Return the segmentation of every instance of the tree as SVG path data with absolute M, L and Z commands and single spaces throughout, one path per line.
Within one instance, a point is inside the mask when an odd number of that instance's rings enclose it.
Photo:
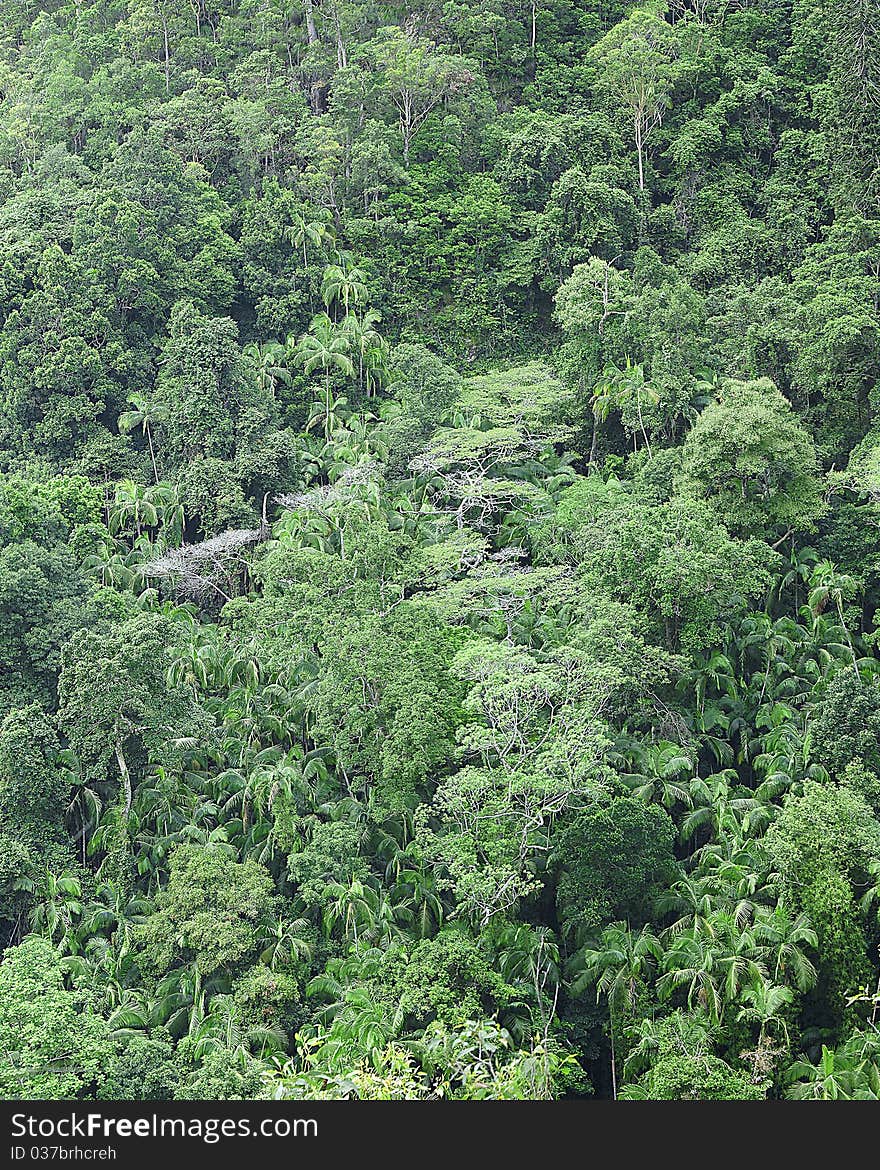
M 465 931 L 454 927 L 445 927 L 435 938 L 417 943 L 410 952 L 390 951 L 384 961 L 381 983 L 373 986 L 373 994 L 394 1011 L 406 1029 L 423 1028 L 434 1019 L 450 1024 L 469 1019 L 495 1015 L 509 1005 L 514 998 L 513 989 L 492 969 L 480 944 Z
M 16 435 L 13 446 L 19 448 L 26 429 L 32 436 L 28 446 L 61 467 L 67 467 L 102 430 L 98 420 L 122 397 L 121 388 L 125 364 L 123 340 L 105 289 L 99 287 L 91 297 L 84 291 L 89 283 L 81 262 L 54 243 L 46 248 L 30 275 L 30 290 L 4 319 L 0 333 L 0 379 L 4 387 L 3 426 L 7 434 Z M 96 341 L 104 339 L 100 353 Z
M 350 336 L 352 351 L 358 354 L 358 388 L 363 391 L 365 383 L 368 398 L 372 398 L 376 390 L 388 374 L 387 355 L 388 348 L 377 328 L 381 321 L 381 316 L 375 310 L 368 310 L 360 317 L 353 313 L 347 313 L 343 320 L 342 329 Z
M 880 1098 L 880 186 L 880 0 L 607 0 L 444 0 L 407 6 L 363 0 L 0 0 L 0 951 L 0 1091 L 82 1100 L 551 1100 L 597 1096 L 647 1100 Z
M 582 937 L 611 919 L 624 919 L 635 923 L 648 917 L 653 889 L 669 878 L 676 868 L 673 847 L 675 829 L 670 817 L 656 805 L 648 806 L 632 798 L 617 798 L 606 806 L 582 812 L 556 829 L 552 859 L 559 868 L 557 903 L 563 932 Z
M 184 738 L 198 726 L 198 711 L 184 687 L 167 688 L 165 671 L 169 662 L 168 645 L 174 631 L 167 618 L 155 615 L 126 621 L 107 632 L 78 631 L 65 650 L 59 686 L 59 724 L 76 754 L 84 777 L 97 785 L 118 784 L 126 817 L 131 810 L 139 771 L 152 751 L 160 758 L 175 759 L 175 737 Z
M 152 428 L 157 422 L 163 421 L 164 414 L 161 409 L 157 410 L 151 406 L 145 397 L 137 393 L 131 393 L 128 399 L 132 409 L 124 412 L 118 416 L 117 424 L 121 433 L 128 433 L 133 430 L 141 429 L 147 440 L 155 482 L 159 483 L 159 476 L 153 443 Z
M 626 319 L 632 308 L 630 275 L 609 262 L 594 257 L 584 263 L 576 265 L 570 276 L 563 282 L 555 296 L 555 316 L 565 331 L 597 335 L 596 346 L 613 345 L 620 332 L 616 318 Z M 603 347 L 601 351 L 604 361 L 619 355 Z
M 191 962 L 202 978 L 239 971 L 247 959 L 255 957 L 260 949 L 259 925 L 274 914 L 277 904 L 272 880 L 266 870 L 252 859 L 239 864 L 227 851 L 183 844 L 170 856 L 168 884 L 157 899 L 155 912 L 134 929 L 134 941 L 143 970 L 163 975 Z
M 818 983 L 816 1013 L 824 1025 L 840 1031 L 848 1021 L 847 997 L 868 981 L 867 940 L 853 891 L 867 887 L 868 874 L 880 853 L 880 827 L 862 796 L 851 789 L 805 781 L 802 796 L 788 796 L 780 816 L 767 834 L 767 843 L 772 859 L 793 899 L 807 913 L 818 937 Z
M 831 100 L 826 120 L 831 139 L 837 202 L 839 206 L 859 210 L 866 207 L 876 195 L 880 178 L 880 137 L 877 112 L 876 33 L 878 14 L 874 0 L 849 0 L 831 9 L 830 78 Z
M 32 936 L 17 946 L 7 950 L 0 965 L 0 1091 L 6 1100 L 63 1099 L 94 1100 L 108 1065 L 115 1055 L 116 1046 L 105 1021 L 92 1011 L 89 1004 L 64 988 L 64 976 L 59 958 L 48 940 Z
M 680 45 L 674 29 L 651 9 L 636 9 L 624 20 L 617 24 L 592 47 L 590 54 L 598 69 L 597 84 L 600 92 L 629 114 L 637 154 L 640 191 L 645 189 L 645 161 L 648 142 L 652 134 L 661 124 L 665 110 L 669 107 L 674 86 L 682 68 L 679 59 Z
M 273 418 L 272 398 L 258 387 L 256 369 L 241 355 L 236 324 L 228 318 L 205 317 L 190 301 L 175 305 L 169 324 L 169 335 L 164 348 L 162 370 L 155 387 L 154 404 L 165 415 L 162 424 L 163 451 L 172 468 L 180 470 L 196 458 L 217 458 L 230 461 L 244 450 L 256 445 Z
M 785 1096 L 794 1100 L 880 1100 L 880 1073 L 876 1040 L 872 1034 L 856 1031 L 839 1049 L 833 1049 L 823 1044 L 819 1060 L 814 1063 L 804 1055 L 792 1063 L 787 1071 L 788 1085 Z
M 331 372 L 337 370 L 347 377 L 353 377 L 354 367 L 351 358 L 351 339 L 349 335 L 336 327 L 327 315 L 323 313 L 313 318 L 308 331 L 296 344 L 294 351 L 294 359 L 302 365 L 305 373 L 309 374 L 318 369 L 322 370 L 325 378 L 324 433 L 325 440 L 329 442 L 332 431 L 331 420 Z
M 317 742 L 329 744 L 350 789 L 377 786 L 383 802 L 393 805 L 408 804 L 424 784 L 452 758 L 463 688 L 450 669 L 455 646 L 461 642 L 459 634 L 436 620 L 432 612 L 403 601 L 387 614 L 345 620 L 331 619 L 323 638 L 322 667 L 311 704 L 315 718 L 313 734 Z
M 795 529 L 809 530 L 823 510 L 815 449 L 812 440 L 795 416 L 785 398 L 768 379 L 752 382 L 725 381 L 719 399 L 704 410 L 684 442 L 681 478 L 682 489 L 713 502 L 725 522 L 734 530 L 753 535 L 765 535 L 778 544 Z
M 621 1094 L 624 1099 L 637 1100 L 764 1100 L 767 1093 L 767 1084 L 755 1083 L 746 1072 L 735 1069 L 724 1060 L 710 1053 L 689 1057 L 675 1055 L 661 1058 L 639 1084 L 625 1087 Z
M 459 59 L 437 52 L 432 44 L 399 29 L 383 29 L 383 36 L 372 43 L 372 51 L 381 74 L 382 83 L 397 114 L 405 166 L 409 168 L 411 147 L 413 140 L 435 107 L 445 98 L 466 91 L 473 81 L 473 75 Z
M 647 925 L 637 932 L 632 931 L 622 922 L 617 922 L 605 928 L 595 943 L 586 945 L 577 955 L 575 961 L 575 976 L 572 986 L 573 993 L 579 995 L 589 986 L 596 985 L 596 1001 L 605 994 L 609 1013 L 610 1053 L 613 1097 L 617 1099 L 617 1042 L 615 1027 L 619 1029 L 637 1010 L 663 954 L 660 942 Z
M 880 775 L 880 688 L 876 681 L 866 682 L 855 671 L 842 670 L 829 678 L 811 723 L 813 754 L 836 779 L 843 780 L 848 767 L 855 761 L 860 761 L 865 768 L 875 775 Z
M 286 352 L 283 346 L 276 342 L 266 342 L 264 343 L 252 343 L 244 347 L 243 355 L 254 363 L 257 370 L 259 389 L 268 399 L 275 397 L 279 386 L 289 384 L 291 380 L 290 374 L 285 365 Z
M 788 1042 L 788 1030 L 783 1011 L 793 1002 L 794 995 L 791 989 L 762 979 L 743 991 L 742 996 L 744 1003 L 736 1019 L 759 1025 L 757 1042 L 758 1050 L 762 1050 L 772 1031 L 778 1031 Z
M 19 839 L 30 851 L 35 861 L 65 840 L 64 817 L 71 785 L 71 774 L 63 765 L 60 743 L 51 722 L 36 703 L 11 712 L 0 722 L 0 829 Z
M 303 270 L 308 269 L 308 244 L 311 243 L 315 248 L 319 248 L 323 243 L 334 240 L 334 232 L 327 219 L 318 217 L 313 219 L 309 218 L 307 210 L 303 208 L 296 213 L 293 223 L 285 230 L 289 240 L 295 247 L 302 247 L 303 261 Z
M 579 575 L 587 587 L 633 603 L 659 633 L 670 651 L 704 651 L 719 641 L 720 621 L 744 608 L 747 598 L 759 598 L 771 584 L 767 569 L 774 559 L 765 546 L 754 540 L 733 540 L 709 503 L 680 495 L 661 505 L 638 496 L 627 484 L 591 477 L 578 480 L 561 495 L 556 512 L 556 526 L 580 570 Z
M 612 365 L 606 368 L 594 391 L 593 412 L 604 422 L 613 408 L 619 410 L 624 424 L 632 434 L 635 449 L 636 423 L 649 458 L 652 454 L 644 417 L 650 408 L 659 404 L 660 395 L 645 378 L 644 371 L 640 365 L 633 365 L 628 358 L 624 369 Z
M 363 269 L 352 263 L 345 257 L 340 257 L 341 263 L 333 264 L 325 268 L 322 280 L 322 297 L 328 310 L 335 302 L 342 301 L 345 318 L 349 316 L 351 306 L 362 304 L 368 299 L 366 276 Z
M 63 648 L 76 631 L 88 626 L 95 613 L 90 604 L 91 584 L 81 571 L 71 550 L 60 542 L 48 548 L 29 540 L 4 544 L 0 551 L 0 603 L 4 616 L 0 637 L 0 661 L 4 670 L 0 690 L 9 706 L 25 705 L 32 701 L 38 701 L 48 707 L 54 705 L 56 680 Z

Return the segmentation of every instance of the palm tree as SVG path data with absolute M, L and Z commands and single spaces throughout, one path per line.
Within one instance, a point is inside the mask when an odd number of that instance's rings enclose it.
M 128 943 L 131 939 L 133 926 L 142 921 L 154 909 L 150 900 L 138 894 L 130 895 L 113 882 L 103 880 L 99 885 L 93 900 L 85 905 L 77 932 L 79 943 L 90 941 L 97 935 L 115 936 L 118 943 Z
M 727 1005 L 736 1002 L 743 993 L 744 988 L 768 981 L 768 970 L 774 957 L 764 942 L 755 923 L 765 908 L 756 905 L 747 899 L 732 902 L 730 889 L 721 900 L 724 904 L 716 910 L 703 905 L 690 926 L 683 926 L 684 918 L 668 929 L 664 938 L 671 941 L 664 958 L 664 973 L 658 981 L 658 990 L 663 997 L 671 996 L 678 988 L 687 986 L 687 1005 L 705 1011 L 713 1024 L 720 1024 Z
M 355 987 L 342 992 L 341 1001 L 336 1005 L 329 1031 L 319 1033 L 320 1044 L 316 1046 L 315 1060 L 333 1070 L 346 1073 L 364 1057 L 374 1063 L 378 1063 L 380 1055 L 396 1032 L 400 1022 L 396 1017 L 389 1018 L 388 1010 L 365 988 Z
M 649 457 L 651 451 L 643 416 L 642 401 L 655 405 L 659 402 L 659 394 L 645 378 L 642 364 L 633 364 L 628 356 L 623 369 L 612 363 L 606 367 L 593 392 L 594 427 L 590 463 L 594 463 L 597 430 L 596 423 L 600 420 L 604 422 L 614 408 L 623 412 L 635 402 L 639 428 Z
M 62 969 L 74 982 L 78 989 L 86 987 L 102 1001 L 102 1009 L 115 1014 L 123 1005 L 130 1001 L 132 993 L 129 984 L 137 974 L 135 958 L 127 940 L 98 935 L 88 939 L 84 953 L 64 956 L 60 964 Z M 142 1022 L 136 1026 L 145 1027 L 146 1023 Z M 130 1026 L 134 1026 L 134 1021 L 130 1021 Z
M 124 547 L 122 542 L 102 540 L 83 560 L 83 568 L 95 574 L 103 585 L 110 585 L 119 589 L 128 589 L 134 584 L 136 572 L 128 562 L 128 557 L 121 551 Z
M 334 302 L 342 301 L 345 316 L 349 315 L 350 306 L 366 302 L 368 298 L 367 277 L 363 269 L 351 263 L 347 255 L 341 254 L 339 263 L 328 266 L 324 271 L 322 283 L 322 297 L 325 305 L 328 309 Z
M 546 1039 L 555 1011 L 561 974 L 560 949 L 553 931 L 547 926 L 533 927 L 524 923 L 504 925 L 495 944 L 499 970 L 505 980 L 515 986 L 520 985 L 530 993 L 540 1014 L 542 1033 Z
M 834 1051 L 823 1044 L 820 1060 L 815 1066 L 804 1057 L 793 1063 L 788 1070 L 787 1079 L 794 1082 L 786 1091 L 786 1097 L 793 1100 L 853 1100 L 853 1086 L 852 1065 L 845 1055 Z
M 338 454 L 342 449 L 340 432 L 344 432 L 347 416 L 348 400 L 346 396 L 333 397 L 332 393 L 324 402 L 316 401 L 310 406 L 309 415 L 305 429 L 307 433 L 320 424 L 327 447 L 321 452 L 322 456 L 328 451 Z
M 378 901 L 376 891 L 356 878 L 352 878 L 347 886 L 338 882 L 328 882 L 326 889 L 329 899 L 323 909 L 323 924 L 325 935 L 329 938 L 337 926 L 341 924 L 343 936 L 357 943 L 360 935 L 365 935 L 375 926 Z
M 350 356 L 351 338 L 336 328 L 325 312 L 317 315 L 311 322 L 309 330 L 295 346 L 295 358 L 302 366 L 305 373 L 310 374 L 320 368 L 325 374 L 325 414 L 324 435 L 326 442 L 330 440 L 331 397 L 330 378 L 331 371 L 337 369 L 349 378 L 354 375 L 354 366 Z
M 335 238 L 335 234 L 329 222 L 329 216 L 325 219 L 309 219 L 304 209 L 295 214 L 293 223 L 284 230 L 284 235 L 293 246 L 302 247 L 304 268 L 308 269 L 308 243 L 317 248 L 324 242 Z
M 146 528 L 155 528 L 159 522 L 159 514 L 154 500 L 149 488 L 145 488 L 131 480 L 123 479 L 116 485 L 113 504 L 111 509 L 109 526 L 111 533 L 116 534 L 125 529 L 129 523 L 133 525 L 136 536 L 140 536 Z
M 436 886 L 436 877 L 422 866 L 417 868 L 407 867 L 399 872 L 391 895 L 405 910 L 419 938 L 427 938 L 441 927 L 444 917 L 444 908 Z
M 156 511 L 159 534 L 166 546 L 178 546 L 182 539 L 185 526 L 184 509 L 177 486 L 163 481 L 149 490 L 149 498 Z
M 597 1001 L 604 994 L 608 1002 L 611 1048 L 611 1068 L 613 1097 L 617 1098 L 617 1077 L 615 1047 L 615 1018 L 621 1011 L 634 1009 L 640 994 L 655 971 L 663 955 L 661 943 L 648 926 L 644 926 L 638 933 L 631 932 L 625 923 L 617 922 L 604 929 L 597 945 L 584 947 L 575 957 L 573 966 L 577 972 L 571 986 L 573 995 L 580 995 L 590 984 L 597 987 Z
M 65 814 L 69 829 L 80 846 L 82 865 L 86 864 L 86 853 L 89 835 L 98 826 L 103 808 L 103 802 L 96 791 L 75 774 L 73 767 L 74 761 L 73 754 L 68 750 L 61 757 L 67 771 L 71 796 Z
M 735 836 L 748 837 L 765 828 L 773 817 L 772 807 L 757 800 L 749 791 L 731 787 L 731 782 L 738 778 L 736 771 L 731 768 L 704 778 L 696 777 L 690 784 L 690 794 L 695 807 L 690 810 L 682 821 L 681 836 L 686 840 L 692 837 L 701 829 L 710 829 L 713 839 L 718 839 L 726 831 Z
M 638 746 L 633 763 L 638 770 L 623 774 L 621 778 L 635 795 L 648 802 L 658 796 L 664 807 L 671 808 L 677 803 L 689 806 L 693 803 L 688 781 L 694 770 L 695 763 L 691 755 L 677 744 L 664 740 L 655 744 Z
M 743 1003 L 736 1020 L 759 1024 L 758 1046 L 759 1050 L 763 1048 L 771 1030 L 777 1030 L 783 1035 L 786 1045 L 789 1039 L 788 1028 L 782 1012 L 794 1001 L 794 994 L 790 988 L 760 978 L 742 991 L 741 998 Z
M 136 392 L 128 394 L 127 400 L 131 406 L 130 410 L 125 411 L 118 416 L 117 424 L 121 433 L 129 433 L 140 428 L 147 440 L 155 481 L 158 485 L 159 478 L 152 435 L 152 427 L 167 420 L 165 408 L 149 401 L 146 397 Z
M 242 1025 L 239 1007 L 230 995 L 218 995 L 212 1002 L 208 1014 L 196 1024 L 191 1033 L 195 1057 L 201 1060 L 211 1053 L 220 1052 L 228 1054 L 229 1060 L 243 1068 L 254 1058 L 267 1059 L 283 1056 L 287 1049 L 287 1037 L 279 1028 L 265 1025 L 259 1027 Z
M 153 1018 L 153 1000 L 144 988 L 128 988 L 119 1004 L 110 1014 L 108 1022 L 112 1035 L 116 1037 L 126 1037 L 136 1033 L 146 1031 L 151 1027 Z
M 720 1035 L 719 1029 L 712 1026 L 705 1014 L 696 1014 L 677 1009 L 661 1018 L 645 1017 L 631 1031 L 632 1042 L 623 1067 L 626 1077 L 636 1076 L 651 1066 L 661 1049 L 668 1049 L 682 1057 L 693 1057 L 709 1051 Z
M 153 1025 L 163 1025 L 175 1037 L 194 1033 L 198 1026 L 206 1018 L 209 1003 L 213 996 L 227 991 L 227 981 L 222 975 L 214 975 L 205 980 L 196 963 L 171 971 L 160 980 L 150 1007 L 150 1018 Z
M 694 667 L 682 681 L 681 689 L 693 687 L 697 709 L 701 714 L 705 709 L 707 695 L 710 683 L 716 695 L 734 695 L 737 690 L 737 681 L 733 666 L 728 656 L 717 649 L 708 654 L 697 653 L 693 657 Z
M 727 957 L 714 938 L 690 931 L 674 940 L 664 959 L 664 972 L 658 980 L 657 989 L 662 998 L 667 998 L 679 988 L 687 986 L 687 1006 L 692 1011 L 698 1008 L 706 1013 L 712 1024 L 720 1023 L 724 1009 L 723 991 L 728 973 L 722 960 Z
M 789 568 L 779 576 L 770 593 L 767 606 L 768 610 L 773 606 L 777 604 L 787 589 L 793 586 L 794 609 L 798 610 L 800 605 L 799 592 L 801 587 L 806 585 L 809 580 L 813 567 L 820 557 L 814 548 L 808 546 L 803 548 L 793 548 L 789 559 Z
M 364 375 L 368 399 L 374 397 L 377 389 L 387 384 L 392 375 L 389 366 L 389 345 L 385 339 L 376 334 L 376 341 L 371 340 L 364 357 Z
M 76 931 L 83 911 L 82 888 L 78 879 L 67 871 L 56 875 L 47 869 L 43 875 L 42 888 L 38 889 L 38 901 L 30 915 L 31 926 L 34 931 L 65 950 L 76 950 Z
M 818 937 L 806 914 L 800 913 L 793 916 L 782 902 L 772 908 L 758 907 L 753 930 L 755 941 L 765 955 L 774 979 L 791 983 L 802 993 L 809 991 L 815 985 L 817 974 L 814 965 L 804 952 L 803 946 L 818 949 Z
M 828 605 L 832 605 L 837 615 L 839 627 L 845 638 L 851 655 L 854 668 L 858 674 L 858 661 L 852 638 L 846 623 L 843 605 L 845 600 L 851 600 L 858 588 L 855 578 L 850 575 L 839 572 L 831 560 L 823 560 L 816 564 L 809 577 L 809 591 L 806 608 L 813 617 L 818 617 Z
M 324 1025 L 336 1018 L 345 1007 L 348 992 L 358 980 L 368 979 L 379 974 L 388 955 L 377 948 L 356 944 L 349 948 L 348 954 L 343 957 L 330 958 L 322 972 L 311 979 L 306 987 L 307 997 L 323 1000 L 323 1005 L 316 1010 L 316 1018 Z M 394 943 L 394 953 L 404 953 L 399 943 Z
M 354 313 L 346 313 L 341 326 L 342 332 L 350 337 L 352 350 L 358 354 L 358 387 L 363 390 L 365 373 L 366 377 L 368 398 L 372 396 L 371 391 L 374 385 L 378 383 L 387 371 L 385 361 L 387 354 L 387 347 L 376 328 L 381 320 L 381 315 L 371 308 L 360 318 Z
M 275 341 L 250 343 L 243 349 L 243 355 L 250 360 L 256 368 L 259 388 L 265 396 L 274 396 L 278 383 L 289 384 L 291 380 L 290 374 L 284 363 L 287 351 L 284 346 Z
M 182 778 L 172 771 L 157 764 L 137 789 L 133 804 L 139 825 L 139 839 L 143 852 L 140 862 L 144 862 L 154 849 L 158 847 L 157 862 L 164 858 L 169 844 L 177 832 L 190 823 L 198 797 Z
M 274 971 L 280 965 L 299 960 L 307 961 L 311 958 L 312 950 L 311 945 L 303 935 L 308 931 L 309 925 L 307 920 L 303 918 L 288 920 L 281 915 L 275 919 L 260 924 L 260 942 L 264 944 L 259 961 Z
M 753 902 L 756 892 L 764 887 L 769 860 L 761 843 L 753 839 L 741 840 L 738 834 L 724 833 L 719 840 L 708 843 L 696 851 L 693 856 L 694 867 L 691 872 L 693 879 L 711 883 L 713 890 L 723 896 L 728 909 L 743 905 L 743 913 L 749 918 L 753 918 L 756 909 Z
M 706 875 L 690 874 L 682 877 L 656 899 L 656 910 L 662 914 L 674 913 L 679 915 L 668 928 L 669 935 L 676 935 L 689 930 L 703 930 L 723 903 L 723 893 L 719 886 L 716 873 Z

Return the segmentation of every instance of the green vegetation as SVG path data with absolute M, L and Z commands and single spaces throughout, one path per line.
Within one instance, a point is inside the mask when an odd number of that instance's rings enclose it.
M 0 947 L 0 1094 L 7 1098 L 804 1099 L 880 1099 L 880 208 L 880 6 L 873 0 L 769 2 L 470 0 L 395 5 L 375 0 L 0 0 Z

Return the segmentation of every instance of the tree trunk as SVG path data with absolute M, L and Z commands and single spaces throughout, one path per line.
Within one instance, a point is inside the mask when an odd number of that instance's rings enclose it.
M 652 458 L 650 446 L 643 419 L 641 405 L 641 399 L 640 390 L 637 388 L 637 407 L 640 426 L 649 458 Z
M 167 19 L 163 12 L 161 16 L 163 32 L 164 52 L 164 66 L 166 95 L 170 95 L 170 58 L 169 39 Z
M 125 814 L 127 819 L 131 809 L 133 798 L 131 779 L 128 767 L 121 748 L 121 744 L 117 743 L 114 748 L 117 761 L 121 774 L 124 794 L 125 798 Z
M 312 76 L 310 80 L 310 103 L 313 114 L 317 115 L 326 112 L 326 107 L 324 97 L 324 84 L 319 78 Z M 314 46 L 319 40 L 314 18 L 313 0 L 304 0 L 308 47 Z
M 318 39 L 314 17 L 313 5 L 312 0 L 304 0 L 308 43 L 310 47 L 317 43 Z
M 333 6 L 333 16 L 336 36 L 337 58 L 337 64 L 339 69 L 343 69 L 347 67 L 347 55 L 345 45 L 343 40 L 340 20 L 338 7 L 335 3 Z
M 147 437 L 152 466 L 154 474 L 155 483 L 158 485 L 159 479 L 151 433 L 151 429 L 148 423 L 145 423 L 145 429 Z

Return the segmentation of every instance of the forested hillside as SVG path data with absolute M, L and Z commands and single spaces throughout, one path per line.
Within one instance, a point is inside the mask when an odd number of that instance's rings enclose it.
M 880 9 L 874 0 L 447 0 L 0 0 L 0 947 L 0 1096 L 9 1099 L 880 1098 L 880 661 L 875 620 L 880 592 Z

